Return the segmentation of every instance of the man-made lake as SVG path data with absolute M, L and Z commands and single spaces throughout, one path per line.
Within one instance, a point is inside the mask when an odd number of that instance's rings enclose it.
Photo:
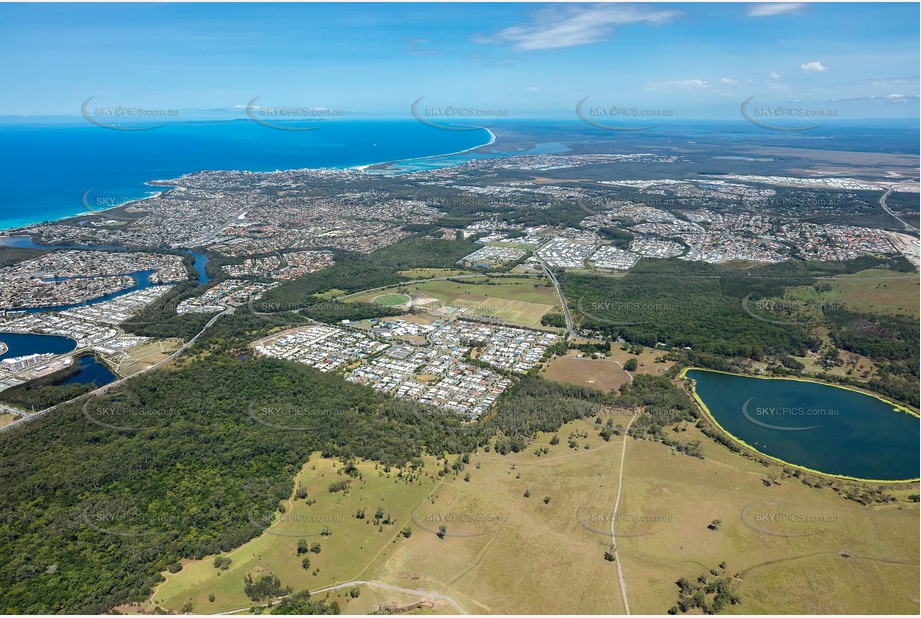
M 0 340 L 7 348 L 5 352 L 0 355 L 0 360 L 34 354 L 64 354 L 70 352 L 76 348 L 76 342 L 72 339 L 60 336 L 12 333 L 0 332 Z M 93 355 L 85 355 L 76 360 L 78 373 L 61 382 L 61 384 L 88 384 L 94 381 L 97 386 L 103 386 L 117 379 L 116 375 L 105 366 L 97 361 Z
M 919 478 L 919 418 L 907 410 L 862 392 L 815 382 L 790 379 L 759 378 L 691 368 L 685 375 L 695 381 L 695 392 L 712 417 L 728 434 L 764 454 L 791 464 L 827 474 L 864 479 L 893 481 Z
M 113 373 L 104 365 L 98 362 L 93 355 L 87 355 L 80 357 L 77 361 L 77 366 L 80 371 L 60 384 L 85 384 L 94 383 L 98 386 L 103 386 L 116 380 L 117 376 Z
M 63 354 L 76 349 L 76 340 L 60 336 L 10 333 L 0 332 L 0 341 L 8 347 L 7 351 L 0 355 L 0 360 L 7 358 L 46 353 Z

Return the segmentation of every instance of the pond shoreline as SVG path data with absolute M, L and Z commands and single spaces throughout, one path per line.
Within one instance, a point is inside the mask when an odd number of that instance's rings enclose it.
M 737 377 L 770 380 L 790 380 L 817 384 L 823 386 L 842 389 L 872 397 L 893 408 L 893 412 L 906 413 L 917 418 L 921 419 L 921 415 L 905 405 L 894 402 L 877 394 L 849 386 L 833 384 L 814 379 L 797 377 L 763 376 L 757 376 L 696 367 L 684 367 L 677 377 L 685 382 L 693 399 L 704 413 L 705 417 L 724 435 L 734 443 L 760 456 L 782 465 L 821 476 L 864 483 L 903 485 L 921 482 L 920 477 L 905 479 L 887 480 L 864 478 L 820 471 L 800 464 L 795 464 L 765 453 L 729 431 L 718 421 L 697 391 L 696 380 L 687 376 L 688 371 L 697 371 L 715 373 Z

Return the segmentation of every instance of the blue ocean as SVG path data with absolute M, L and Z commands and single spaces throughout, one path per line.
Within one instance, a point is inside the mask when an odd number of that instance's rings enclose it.
M 322 129 L 309 131 L 276 130 L 247 120 L 181 122 L 143 131 L 120 131 L 92 125 L 82 120 L 63 123 L 0 123 L 0 146 L 5 154 L 0 176 L 4 189 L 0 207 L 0 230 L 87 213 L 83 197 L 93 206 L 105 207 L 150 195 L 162 189 L 145 185 L 146 181 L 168 179 L 199 170 L 231 170 L 272 171 L 281 169 L 346 167 L 455 153 L 490 142 L 487 130 L 455 131 L 440 130 L 412 120 L 375 120 L 332 123 Z
M 0 203 L 0 230 L 87 213 L 84 200 L 95 210 L 151 195 L 162 189 L 144 184 L 148 181 L 166 179 L 201 170 L 234 170 L 267 171 L 304 168 L 340 168 L 405 160 L 395 171 L 421 170 L 459 164 L 472 158 L 504 155 L 498 152 L 484 155 L 454 154 L 489 143 L 491 135 L 484 129 L 457 131 L 434 128 L 411 119 L 333 121 L 319 130 L 301 131 L 278 130 L 245 119 L 210 121 L 183 121 L 142 131 L 121 131 L 94 125 L 82 119 L 15 120 L 0 119 L 0 147 L 5 154 L 0 174 L 4 189 Z M 616 141 L 614 151 L 641 152 L 650 147 L 705 143 L 730 146 L 745 145 L 879 153 L 918 154 L 918 120 L 885 120 L 838 122 L 803 135 L 771 131 L 741 121 L 727 122 L 708 121 L 666 123 L 654 130 L 628 135 L 597 129 L 572 120 L 508 120 L 495 129 L 499 138 L 507 131 L 547 137 L 525 152 L 540 155 L 570 151 L 558 141 L 562 138 L 599 143 L 607 148 Z

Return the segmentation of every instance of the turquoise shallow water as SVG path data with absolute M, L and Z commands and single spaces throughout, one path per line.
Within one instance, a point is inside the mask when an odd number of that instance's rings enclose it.
M 911 414 L 895 411 L 892 405 L 863 393 L 812 382 L 782 379 L 763 379 L 692 369 L 685 374 L 696 382 L 696 391 L 713 416 L 726 431 L 765 454 L 793 464 L 830 474 L 878 480 L 905 480 L 919 477 L 919 419 Z

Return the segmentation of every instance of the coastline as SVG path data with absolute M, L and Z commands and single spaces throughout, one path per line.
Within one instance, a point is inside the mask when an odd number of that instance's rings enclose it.
M 386 161 L 354 166 L 347 166 L 341 169 L 349 169 L 359 171 L 368 171 L 368 168 L 376 166 L 389 164 L 393 165 L 413 161 L 428 160 L 441 158 L 460 155 L 494 144 L 497 138 L 495 134 L 488 127 L 475 127 L 485 130 L 489 135 L 489 141 L 483 144 L 478 145 L 462 150 L 454 152 L 429 156 L 415 157 L 390 161 Z M 379 170 L 383 172 L 387 170 Z
M 366 164 L 310 168 L 291 168 L 283 170 L 277 170 L 288 172 L 304 170 L 329 169 L 367 173 L 395 173 L 386 169 L 374 170 L 368 169 L 377 166 L 395 166 L 401 163 L 442 158 L 461 155 L 494 144 L 498 137 L 488 127 L 475 127 L 484 130 L 489 134 L 489 139 L 486 143 L 480 144 L 458 151 L 448 153 L 385 161 L 374 162 Z M 70 219 L 100 214 L 107 211 L 137 203 L 160 196 L 171 188 L 171 187 L 143 197 L 106 208 L 102 208 L 98 210 L 62 216 L 52 219 L 46 219 L 10 226 L 5 223 L 0 222 L 0 238 L 9 238 L 19 236 L 28 236 L 22 229 L 46 223 L 55 223 Z M 164 180 L 147 180 L 145 184 L 149 186 L 151 182 L 164 182 Z M 188 173 L 196 173 L 215 170 L 196 170 Z M 268 172 L 254 172 L 258 173 L 270 173 Z
M 75 214 L 67 215 L 53 219 L 45 219 L 11 227 L 0 227 L 0 238 L 10 238 L 18 236 L 25 236 L 29 235 L 25 233 L 11 233 L 33 226 L 48 223 L 55 223 L 66 220 L 102 214 L 108 211 L 145 201 L 146 200 L 156 198 L 164 193 L 169 189 L 164 189 L 145 196 L 129 200 L 125 202 L 96 210 L 92 210 L 85 204 L 86 212 L 79 212 Z M 149 186 L 149 180 L 146 184 Z M 1 222 L 0 225 L 6 225 Z
M 677 377 L 688 382 L 692 398 L 704 413 L 707 418 L 720 432 L 737 445 L 781 465 L 821 476 L 864 483 L 902 485 L 920 482 L 921 478 L 894 480 L 868 479 L 824 472 L 789 462 L 767 454 L 734 435 L 724 428 L 715 417 L 696 391 L 696 381 L 685 374 L 691 370 L 717 373 L 735 376 L 768 379 L 791 379 L 833 387 L 842 388 L 877 398 L 885 403 L 895 406 L 893 412 L 906 412 L 914 416 L 919 417 L 917 413 L 903 406 L 855 388 L 834 385 L 810 379 L 767 376 L 751 376 L 718 370 L 695 367 L 684 367 Z

